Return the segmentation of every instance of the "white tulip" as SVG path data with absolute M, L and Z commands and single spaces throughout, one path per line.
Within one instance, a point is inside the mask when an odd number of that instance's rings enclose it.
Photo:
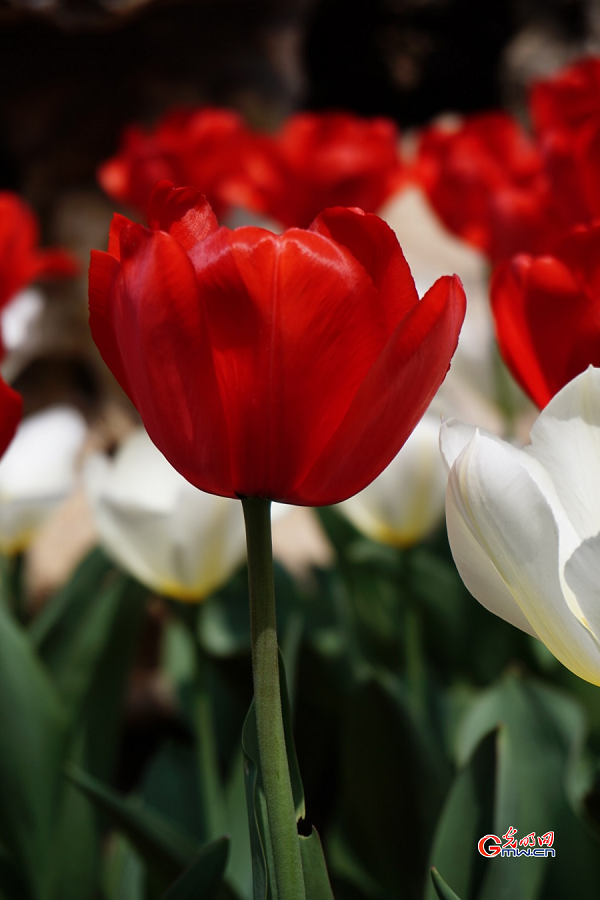
M 18 293 L 0 313 L 0 326 L 5 349 L 11 351 L 19 348 L 26 343 L 34 326 L 40 319 L 44 306 L 44 296 L 38 289 L 29 287 Z
M 441 223 L 421 189 L 409 186 L 397 194 L 378 212 L 396 234 L 413 275 L 419 296 L 423 295 L 439 277 L 452 272 L 460 276 L 467 298 L 467 311 L 452 364 L 453 378 L 459 376 L 489 398 L 495 398 L 496 378 L 494 355 L 494 332 L 489 300 L 489 263 L 483 254 L 447 230 Z
M 451 420 L 441 430 L 441 450 L 449 470 L 446 506 L 448 533 L 454 559 L 465 585 L 482 605 L 508 622 L 539 638 L 566 667 L 587 681 L 600 685 L 600 430 L 600 369 L 589 368 L 559 392 L 541 413 L 531 431 L 531 444 L 520 450 L 483 431 Z
M 337 507 L 362 533 L 376 541 L 398 547 L 410 546 L 427 536 L 443 519 L 447 478 L 439 452 L 439 437 L 440 415 L 429 410 L 418 424 L 401 450 L 384 471 L 360 493 L 341 503 Z
M 22 421 L 12 442 L 0 463 L 0 549 L 6 553 L 16 553 L 25 548 L 33 535 L 51 511 L 74 490 L 76 482 L 76 463 L 88 430 L 83 416 L 71 407 L 58 406 L 30 416 Z
M 467 297 L 467 310 L 450 370 L 440 390 L 440 395 L 450 403 L 459 417 L 484 424 L 489 430 L 501 434 L 519 427 L 519 422 L 505 422 L 506 405 L 511 406 L 513 416 L 529 415 L 530 404 L 504 368 L 497 351 L 489 297 L 489 263 L 483 254 L 447 230 L 438 218 L 422 190 L 416 187 L 406 187 L 393 197 L 379 213 L 396 233 L 412 272 L 418 292 L 421 297 L 442 274 L 455 273 L 461 278 Z
M 141 429 L 131 435 L 119 448 L 113 459 L 99 454 L 90 457 L 84 469 L 84 481 L 102 544 L 109 555 L 127 571 L 152 590 L 181 600 L 194 601 L 203 599 L 226 582 L 245 557 L 245 534 L 242 507 L 239 501 L 206 494 L 189 484 L 169 463 Z

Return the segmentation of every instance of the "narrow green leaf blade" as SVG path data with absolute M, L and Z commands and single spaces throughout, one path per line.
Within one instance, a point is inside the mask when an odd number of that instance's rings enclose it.
M 434 866 L 431 871 L 431 877 L 437 896 L 441 900 L 461 900 L 458 896 L 446 883 L 442 878 Z
M 135 799 L 123 798 L 114 790 L 75 766 L 70 765 L 66 773 L 70 779 L 96 806 L 107 817 L 114 827 L 123 833 L 143 859 L 148 867 L 163 884 L 163 890 L 175 880 L 190 863 L 196 854 L 196 845 L 192 838 L 176 825 Z
M 430 856 L 433 871 L 441 869 L 465 898 L 476 898 L 489 866 L 489 861 L 484 859 L 477 851 L 477 841 L 491 830 L 494 817 L 495 787 L 497 775 L 498 731 L 494 730 L 483 737 L 470 758 L 459 770 L 454 780 L 438 822 Z M 427 883 L 425 895 L 426 900 L 434 900 L 439 891 L 434 877 L 433 884 Z
M 229 847 L 229 839 L 226 835 L 211 842 L 202 849 L 188 868 L 164 895 L 163 900 L 213 900 L 222 881 L 228 857 Z
M 299 837 L 303 871 L 306 897 L 312 900 L 334 900 L 321 843 L 319 836 L 314 826 L 311 835 Z
M 86 708 L 86 703 L 112 636 L 113 625 L 124 604 L 139 603 L 140 588 L 132 579 L 116 570 L 101 552 L 96 549 L 83 561 L 66 587 L 47 605 L 46 609 L 32 625 L 30 635 L 40 655 L 50 672 L 73 727 L 77 724 Z
M 66 726 L 64 712 L 54 689 L 33 651 L 24 631 L 17 625 L 5 608 L 0 606 L 0 720 L 3 724 L 0 731 L 0 842 L 5 846 L 22 878 L 30 884 L 31 896 L 43 900 L 49 893 L 48 866 L 64 754 L 66 750 Z

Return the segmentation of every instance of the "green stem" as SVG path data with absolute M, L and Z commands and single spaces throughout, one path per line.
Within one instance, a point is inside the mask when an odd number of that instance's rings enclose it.
M 280 691 L 270 513 L 270 501 L 256 498 L 242 500 L 245 520 L 248 560 L 254 699 L 262 781 L 266 803 L 277 888 L 278 900 L 306 900 L 305 890 L 291 781 L 287 760 Z

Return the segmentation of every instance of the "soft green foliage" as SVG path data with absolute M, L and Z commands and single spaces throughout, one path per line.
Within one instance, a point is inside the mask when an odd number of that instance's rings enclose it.
M 466 592 L 453 565 L 443 533 L 407 552 L 380 547 L 358 535 L 332 508 L 319 514 L 337 554 L 335 565 L 297 582 L 279 566 L 276 573 L 279 637 L 287 682 L 282 687 L 286 741 L 300 831 L 299 839 L 307 896 L 315 900 L 557 900 L 570 896 L 593 900 L 600 882 L 600 779 L 600 717 L 597 691 L 563 670 L 534 641 L 484 611 Z M 27 624 L 18 570 L 13 573 L 0 611 L 0 900 L 276 900 L 253 720 L 247 587 L 243 570 L 204 604 L 195 608 L 160 600 L 160 653 L 154 663 L 170 712 L 149 736 L 124 730 L 124 700 L 147 618 L 148 593 L 95 550 L 35 619 Z M 513 824 L 520 836 L 554 830 L 555 859 L 486 859 L 477 852 L 477 841 L 487 833 L 502 835 Z

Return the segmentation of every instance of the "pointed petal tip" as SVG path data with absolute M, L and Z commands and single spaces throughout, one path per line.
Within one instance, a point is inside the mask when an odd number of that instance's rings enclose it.
M 154 231 L 160 230 L 169 233 L 187 250 L 218 229 L 218 221 L 206 196 L 192 186 L 175 187 L 171 181 L 163 180 L 155 185 L 148 202 L 148 221 L 150 229 Z
M 458 419 L 451 418 L 444 421 L 440 429 L 440 448 L 441 454 L 448 472 L 461 454 L 471 442 L 475 438 L 479 435 L 479 429 L 474 426 L 464 423 Z

